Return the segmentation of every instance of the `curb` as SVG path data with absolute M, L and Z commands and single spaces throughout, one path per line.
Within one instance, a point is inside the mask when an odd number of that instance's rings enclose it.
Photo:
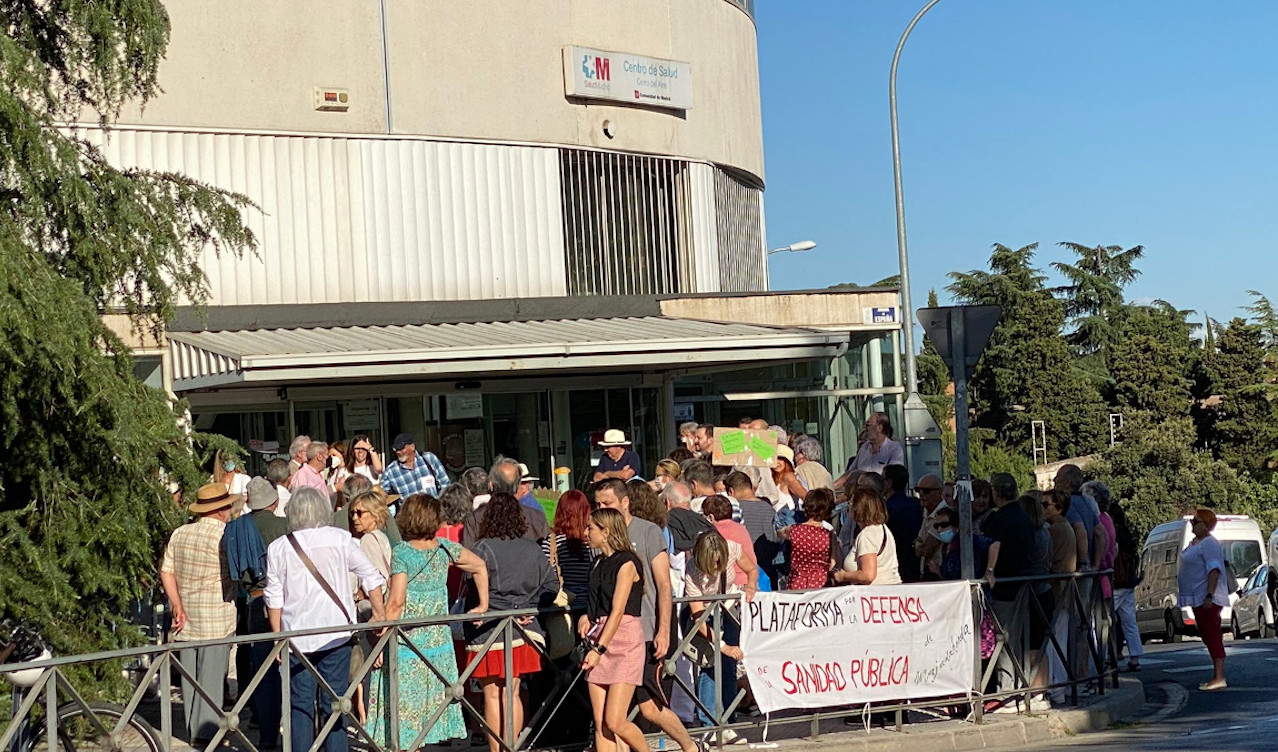
M 878 752 L 960 751 L 1000 748 L 1023 748 L 1086 732 L 1102 730 L 1119 721 L 1135 717 L 1144 704 L 1144 687 L 1138 679 L 1122 676 L 1119 688 L 1107 690 L 1103 696 L 1093 696 L 1089 704 L 1081 707 L 1056 710 L 1034 715 L 987 715 L 980 725 L 959 721 L 944 721 L 906 726 L 902 731 L 876 729 L 868 733 L 861 731 L 845 731 L 826 733 L 817 738 L 798 738 L 781 741 L 779 746 L 786 752 L 800 752 L 834 748 L 840 750 L 858 750 Z
M 1048 721 L 1053 733 L 1059 736 L 1090 732 L 1105 729 L 1117 722 L 1135 717 L 1139 712 L 1145 700 L 1143 685 L 1140 680 L 1132 677 L 1120 677 L 1120 687 L 1108 690 L 1104 696 L 1094 698 L 1095 702 L 1081 708 L 1052 711 L 1048 716 Z

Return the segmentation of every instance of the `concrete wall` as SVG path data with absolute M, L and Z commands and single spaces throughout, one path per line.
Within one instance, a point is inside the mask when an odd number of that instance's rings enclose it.
M 725 0 L 650 0 L 641 4 L 597 0 L 487 0 L 481 2 L 385 0 L 389 52 L 383 65 L 381 4 L 376 0 L 330 0 L 326 2 L 224 0 L 204 3 L 187 1 L 168 4 L 173 26 L 171 46 L 160 71 L 161 94 L 142 111 L 126 112 L 123 123 L 178 127 L 368 134 L 388 132 L 384 72 L 389 69 L 391 133 L 586 146 L 682 157 L 728 165 L 763 179 L 762 137 L 755 30 L 751 18 Z M 685 112 L 571 101 L 564 96 L 562 47 L 576 45 L 691 62 L 694 106 Z M 351 93 L 348 112 L 317 112 L 312 101 L 316 86 L 345 88 Z M 602 133 L 605 118 L 614 124 L 614 139 Z

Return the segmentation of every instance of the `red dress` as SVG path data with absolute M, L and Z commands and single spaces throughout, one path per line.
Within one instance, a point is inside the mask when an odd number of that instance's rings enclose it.
M 797 524 L 790 527 L 791 558 L 791 571 L 787 589 L 800 590 L 820 588 L 826 585 L 830 564 L 830 532 L 823 527 L 804 524 Z

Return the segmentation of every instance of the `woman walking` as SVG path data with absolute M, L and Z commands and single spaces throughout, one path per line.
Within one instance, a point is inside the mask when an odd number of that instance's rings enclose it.
M 595 724 L 595 752 L 616 752 L 618 738 L 636 752 L 650 752 L 642 731 L 627 716 L 635 688 L 642 683 L 646 649 L 641 622 L 643 587 L 642 566 L 630 543 L 625 518 L 617 510 L 604 508 L 593 511 L 587 530 L 591 546 L 600 552 L 592 567 L 589 580 L 588 613 L 579 620 L 578 632 L 593 645 L 584 661 Z
M 1179 606 L 1192 608 L 1201 638 L 1207 648 L 1213 664 L 1213 674 L 1209 680 L 1199 685 L 1199 690 L 1212 691 L 1227 688 L 1224 670 L 1225 654 L 1220 624 L 1222 608 L 1230 603 L 1222 546 L 1211 534 L 1216 524 L 1216 514 L 1208 508 L 1195 510 L 1191 525 L 1194 538 L 1181 555 L 1178 574 Z

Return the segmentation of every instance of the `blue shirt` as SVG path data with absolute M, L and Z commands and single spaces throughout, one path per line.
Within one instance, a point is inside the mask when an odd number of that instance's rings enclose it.
M 532 491 L 518 498 L 518 501 L 524 506 L 535 509 L 545 511 L 541 504 L 537 501 Z
M 596 472 L 603 473 L 619 470 L 625 467 L 629 467 L 634 471 L 636 477 L 642 477 L 641 460 L 636 452 L 628 449 L 624 452 L 619 460 L 614 461 L 610 456 L 605 453 L 596 468 Z
M 1099 510 L 1094 501 L 1085 495 L 1076 493 L 1071 496 L 1070 507 L 1065 518 L 1072 524 L 1077 522 L 1084 525 L 1088 552 L 1077 551 L 1079 566 L 1090 566 L 1092 561 L 1091 550 L 1093 543 L 1093 532 L 1095 527 L 1099 522 Z
M 399 461 L 387 465 L 380 479 L 380 485 L 387 494 L 397 494 L 405 498 L 413 494 L 422 493 L 437 497 L 442 489 L 447 487 L 450 483 L 447 472 L 435 454 L 428 452 L 418 452 L 413 466 L 409 468 Z

